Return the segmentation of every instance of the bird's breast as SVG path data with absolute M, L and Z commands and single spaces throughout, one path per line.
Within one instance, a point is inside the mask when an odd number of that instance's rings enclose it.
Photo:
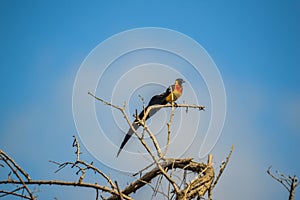
M 169 102 L 175 101 L 180 97 L 182 93 L 180 92 L 178 92 L 174 91 L 174 92 L 169 94 L 166 98 L 166 101 Z

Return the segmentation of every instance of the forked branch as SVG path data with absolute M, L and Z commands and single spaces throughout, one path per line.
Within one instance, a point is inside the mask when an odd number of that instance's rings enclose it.
M 220 166 L 220 170 L 215 180 L 214 179 L 215 175 L 212 163 L 213 156 L 209 154 L 207 163 L 194 162 L 192 158 L 166 158 L 165 156 L 170 142 L 171 126 L 174 113 L 174 107 L 192 108 L 204 110 L 205 106 L 196 105 L 180 104 L 154 105 L 149 107 L 145 112 L 143 119 L 137 119 L 140 124 L 144 126 L 143 133 L 137 132 L 125 111 L 125 103 L 123 107 L 117 106 L 96 96 L 89 92 L 89 94 L 106 105 L 110 106 L 120 111 L 128 124 L 141 143 L 153 160 L 152 164 L 139 171 L 140 177 L 126 186 L 122 190 L 117 181 L 114 181 L 91 162 L 87 162 L 81 159 L 81 150 L 79 142 L 75 136 L 72 145 L 74 147 L 76 158 L 72 161 L 62 162 L 50 161 L 58 166 L 56 173 L 68 167 L 77 169 L 76 173 L 79 177 L 77 181 L 49 180 L 32 180 L 28 174 L 11 158 L 0 149 L 0 167 L 10 170 L 7 180 L 0 180 L 0 185 L 8 184 L 13 187 L 11 190 L 0 190 L 0 198 L 8 195 L 32 200 L 36 198 L 30 188 L 38 185 L 56 185 L 89 188 L 94 190 L 96 194 L 96 200 L 100 198 L 105 199 L 102 194 L 111 195 L 108 199 L 119 199 L 132 200 L 131 195 L 143 187 L 149 185 L 153 190 L 153 195 L 160 194 L 169 199 L 185 200 L 197 197 L 201 199 L 206 193 L 211 200 L 211 192 L 220 178 L 228 163 L 233 150 L 232 148 L 224 163 Z M 172 111 L 167 125 L 168 131 L 167 145 L 163 153 L 160 148 L 155 136 L 145 122 L 147 116 L 152 109 L 168 108 L 169 106 Z M 104 186 L 97 183 L 92 183 L 86 182 L 87 171 L 92 171 L 100 176 L 108 185 Z M 149 135 L 157 152 L 157 156 L 153 153 L 144 139 L 145 132 Z M 160 190 L 162 184 L 167 181 L 169 185 L 167 192 Z M 193 175 L 191 180 L 186 180 L 186 173 Z M 154 187 L 151 182 L 159 176 Z M 178 172 L 183 172 L 182 179 Z
M 1 180 L 0 185 L 7 184 L 15 187 L 11 191 L 7 190 L 0 190 L 0 197 L 3 197 L 9 195 L 33 200 L 36 199 L 32 192 L 29 188 L 30 185 L 56 185 L 89 188 L 96 190 L 96 199 L 98 199 L 98 195 L 99 191 L 100 191 L 114 195 L 119 195 L 118 189 L 109 177 L 99 169 L 92 164 L 94 162 L 88 163 L 80 159 L 81 152 L 79 143 L 76 137 L 74 135 L 73 147 L 77 150 L 75 151 L 76 157 L 75 162 L 70 162 L 59 163 L 54 161 L 50 161 L 58 166 L 57 172 L 63 169 L 68 166 L 72 168 L 76 168 L 79 170 L 75 173 L 77 174 L 81 173 L 79 180 L 75 182 L 56 180 L 32 180 L 29 176 L 22 168 L 18 166 L 16 162 L 4 152 L 0 150 L 0 161 L 4 162 L 3 167 L 8 167 L 8 170 L 11 170 L 15 176 L 16 176 L 17 180 L 10 176 L 10 172 L 7 180 Z M 94 174 L 98 174 L 106 180 L 110 186 L 110 187 L 100 185 L 97 183 L 92 183 L 84 182 L 85 175 L 87 170 L 93 170 Z M 133 199 L 126 195 L 122 195 L 122 198 L 128 200 Z M 26 177 L 25 181 L 19 174 L 21 174 Z M 25 189 L 26 193 L 23 193 Z
M 155 105 L 149 106 L 149 107 L 146 111 L 144 110 L 145 113 L 142 119 L 138 119 L 137 115 L 136 115 L 138 122 L 139 123 L 144 126 L 144 127 L 146 131 L 149 135 L 158 153 L 158 158 L 153 154 L 149 147 L 146 143 L 144 139 L 143 134 L 139 134 L 135 128 L 133 126 L 131 121 L 130 121 L 128 116 L 125 111 L 125 107 L 122 108 L 102 99 L 96 96 L 90 92 L 87 93 L 99 101 L 100 101 L 106 105 L 110 106 L 117 109 L 118 110 L 122 113 L 128 124 L 147 151 L 156 165 L 156 166 L 164 176 L 171 184 L 177 195 L 180 191 L 179 187 L 176 183 L 168 174 L 164 168 L 159 164 L 159 160 L 164 156 L 161 152 L 161 151 L 155 136 L 147 126 L 145 122 L 147 117 L 152 109 L 157 109 L 170 107 L 172 108 L 172 112 L 168 125 L 168 132 L 170 131 L 170 127 L 172 122 L 172 118 L 174 114 L 174 103 L 169 104 L 165 105 Z M 192 108 L 196 108 L 200 110 L 204 110 L 205 108 L 204 106 L 196 105 L 180 104 L 176 104 L 176 107 Z M 167 146 L 166 149 L 164 150 L 167 150 Z
M 289 194 L 289 200 L 293 200 L 294 199 L 296 187 L 299 185 L 298 179 L 297 179 L 296 175 L 292 176 L 288 176 L 288 177 L 281 173 L 277 171 L 274 172 L 277 174 L 273 174 L 271 171 L 272 166 L 270 166 L 267 171 L 268 174 L 275 180 L 280 183 L 288 190 Z

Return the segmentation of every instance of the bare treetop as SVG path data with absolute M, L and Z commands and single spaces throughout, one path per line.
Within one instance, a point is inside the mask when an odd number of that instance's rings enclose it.
M 284 188 L 288 190 L 289 194 L 289 200 L 294 200 L 295 192 L 296 188 L 299 184 L 298 180 L 296 176 L 297 175 L 292 176 L 288 176 L 288 177 L 285 175 L 276 170 L 275 173 L 277 174 L 273 174 L 271 171 L 272 166 L 270 166 L 267 171 L 267 172 L 272 178 L 280 183 L 284 186 Z
M 115 105 L 96 96 L 89 92 L 91 96 L 105 104 L 119 110 L 124 117 L 129 126 L 152 159 L 152 164 L 135 173 L 134 176 L 140 175 L 138 178 L 124 187 L 120 186 L 117 180 L 113 180 L 101 170 L 95 166 L 93 162 L 87 162 L 81 159 L 81 150 L 79 142 L 75 136 L 72 144 L 75 149 L 75 160 L 63 162 L 49 161 L 55 164 L 58 168 L 55 173 L 60 172 L 64 169 L 70 168 L 77 169 L 76 174 L 78 177 L 78 181 L 52 180 L 32 180 L 28 174 L 10 157 L 0 149 L 0 166 L 8 171 L 8 176 L 7 180 L 1 180 L 0 185 L 6 184 L 11 186 L 11 190 L 0 190 L 0 198 L 8 195 L 33 200 L 37 198 L 31 186 L 53 185 L 70 186 L 88 188 L 95 190 L 95 199 L 124 199 L 129 200 L 133 199 L 131 195 L 146 186 L 150 187 L 153 191 L 153 196 L 159 194 L 168 199 L 174 199 L 181 200 L 192 199 L 196 197 L 200 199 L 207 193 L 208 199 L 212 199 L 212 192 L 215 186 L 218 182 L 228 163 L 233 150 L 232 148 L 224 163 L 219 167 L 219 172 L 215 179 L 215 172 L 213 166 L 213 156 L 209 154 L 207 163 L 194 162 L 193 158 L 168 158 L 165 156 L 170 142 L 171 127 L 174 114 L 174 106 L 189 109 L 195 109 L 204 110 L 205 106 L 197 105 L 179 104 L 153 105 L 148 108 L 146 112 L 150 112 L 152 109 L 163 108 L 171 108 L 171 114 L 167 125 L 168 129 L 167 142 L 165 149 L 162 151 L 154 134 L 146 123 L 145 116 L 141 120 L 136 114 L 136 119 L 143 127 L 142 133 L 139 133 L 132 124 L 125 110 L 125 105 L 122 107 Z M 87 171 L 92 171 L 96 177 L 97 175 L 108 184 L 102 185 L 96 183 L 92 183 L 86 182 Z M 144 139 L 144 133 L 149 135 L 156 151 L 157 155 L 153 153 Z M 166 184 L 167 190 L 161 190 L 162 184 Z

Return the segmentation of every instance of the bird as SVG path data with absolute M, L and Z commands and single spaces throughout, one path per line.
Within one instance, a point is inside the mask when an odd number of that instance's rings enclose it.
M 181 78 L 179 78 L 175 80 L 175 83 L 167 88 L 166 91 L 160 94 L 153 96 L 150 100 L 146 108 L 143 109 L 138 116 L 138 117 L 132 124 L 133 127 L 136 131 L 140 125 L 142 124 L 138 123 L 138 119 L 143 119 L 145 114 L 150 106 L 157 105 L 167 105 L 165 104 L 174 102 L 176 105 L 175 101 L 182 95 L 183 88 L 182 84 L 186 82 Z M 133 129 L 129 128 L 129 129 L 121 144 L 119 149 L 117 153 L 117 158 L 125 145 L 131 137 L 133 135 L 134 131 Z M 145 120 L 149 119 L 152 116 L 161 108 L 154 108 L 156 109 L 151 109 L 147 116 L 146 115 Z

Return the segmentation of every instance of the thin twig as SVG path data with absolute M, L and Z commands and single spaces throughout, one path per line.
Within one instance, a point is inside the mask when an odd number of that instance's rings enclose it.
M 170 107 L 174 109 L 174 102 L 170 105 L 157 105 L 149 106 L 146 110 L 146 112 L 144 108 L 144 114 L 143 119 L 139 119 L 139 123 L 141 123 L 145 128 L 145 129 L 150 136 L 158 153 L 158 159 L 157 159 L 151 151 L 147 144 L 145 143 L 144 138 L 144 137 L 139 135 L 137 131 L 133 126 L 131 121 L 129 120 L 128 116 L 123 108 L 120 107 L 112 104 L 96 96 L 89 92 L 88 94 L 92 96 L 96 99 L 102 102 L 107 105 L 111 106 L 114 108 L 118 109 L 123 115 L 128 124 L 138 138 L 149 154 L 156 165 L 157 167 L 164 176 L 172 185 L 174 189 L 177 194 L 179 193 L 179 189 L 178 186 L 175 181 L 171 178 L 160 164 L 158 160 L 161 158 L 162 157 L 159 146 L 154 135 L 152 133 L 147 127 L 145 123 L 146 119 L 146 118 L 152 109 L 158 109 L 166 107 Z M 177 107 L 196 108 L 200 110 L 204 110 L 206 108 L 203 106 L 196 105 L 178 104 Z M 138 116 L 135 117 L 138 119 Z
M 111 106 L 119 110 L 123 108 L 120 108 L 122 107 L 116 106 L 112 104 L 107 101 L 103 100 L 104 99 L 99 98 L 90 92 L 87 93 L 96 99 L 100 101 L 109 106 Z
M 275 172 L 277 173 L 278 177 L 271 173 L 271 167 L 273 166 L 270 166 L 267 171 L 268 174 L 274 179 L 280 183 L 288 190 L 289 194 L 289 200 L 293 200 L 294 199 L 296 187 L 299 185 L 296 175 L 292 176 L 288 176 L 288 177 L 281 173 L 276 170 Z
M 5 160 L 6 159 L 13 164 L 16 169 L 25 177 L 26 177 L 26 178 L 29 182 L 31 179 L 29 175 L 11 158 L 4 152 L 0 149 L 0 155 L 4 156 Z
M 141 142 L 151 157 L 157 166 L 162 172 L 164 176 L 165 176 L 167 180 L 171 182 L 173 186 L 175 191 L 179 191 L 178 187 L 174 180 L 173 181 L 159 164 L 157 160 L 148 146 L 145 142 L 143 138 L 139 136 L 139 135 L 136 130 L 133 126 L 128 117 L 128 116 L 123 108 L 121 108 L 118 106 L 112 104 L 95 96 L 91 93 L 89 91 L 88 95 L 89 94 L 98 100 L 106 104 L 107 105 L 111 106 L 121 111 L 126 120 L 130 127 L 134 132 L 134 133 L 138 138 Z M 145 118 L 147 117 L 145 116 L 150 113 L 148 112 L 156 106 L 150 106 L 148 110 L 147 108 L 146 114 L 143 118 Z M 144 120 L 146 119 L 142 119 Z
M 73 140 L 73 145 L 71 146 L 76 147 L 76 152 L 75 152 L 77 156 L 77 159 L 75 160 L 79 161 L 80 159 L 80 153 L 81 155 L 80 147 L 79 143 L 76 137 L 74 136 L 76 135 L 73 135 L 74 141 Z
M 115 182 L 117 189 L 120 199 L 121 200 L 123 200 L 123 195 L 118 185 L 117 181 L 115 181 Z
M 272 174 L 270 170 L 271 170 L 272 166 L 270 166 L 267 171 L 268 174 L 274 179 L 280 183 L 290 192 L 290 190 L 288 186 L 284 183 L 282 179 L 279 178 Z
M 149 183 L 142 180 L 141 181 L 141 182 L 148 186 L 152 189 L 152 191 L 160 194 L 166 197 L 167 197 L 167 195 L 160 191 L 156 191 L 155 187 L 154 187 Z M 153 197 L 152 198 L 153 200 Z
M 158 193 L 160 185 L 161 185 L 162 180 L 163 176 L 161 175 L 157 177 L 159 178 L 157 179 L 155 187 L 153 187 L 154 190 L 152 191 L 154 191 L 152 195 L 152 197 L 156 196 L 157 192 Z
M 167 124 L 167 130 L 168 128 L 167 133 L 167 142 L 163 155 L 165 155 L 167 153 L 170 142 L 171 129 L 171 125 L 173 120 L 174 114 L 174 106 L 173 108 L 174 103 L 172 101 L 172 105 L 170 118 L 168 123 Z
M 216 179 L 212 185 L 211 188 L 212 191 L 218 182 L 228 163 L 229 163 L 230 158 L 234 149 L 234 145 L 232 145 L 231 149 L 227 157 L 226 156 L 226 160 L 225 162 L 221 164 L 220 168 L 219 173 L 216 178 Z
M 168 104 L 164 105 L 155 105 L 149 106 L 143 118 L 147 118 L 146 117 L 152 109 L 168 108 L 172 107 L 172 104 Z M 193 108 L 201 110 L 205 110 L 205 106 L 200 105 L 196 105 L 182 104 L 176 104 L 176 107 L 189 108 Z
M 100 199 L 99 198 L 99 191 L 100 190 L 96 189 L 96 200 Z
M 75 167 L 78 168 L 77 175 L 80 171 L 81 173 L 81 175 L 79 179 L 79 182 L 82 182 L 85 176 L 85 170 L 89 170 L 90 169 L 102 176 L 110 185 L 112 189 L 115 189 L 116 187 L 110 178 L 103 172 L 99 169 L 93 165 L 86 162 L 80 159 L 80 153 L 81 155 L 80 147 L 79 143 L 75 135 L 74 137 L 73 146 L 74 147 L 76 148 L 76 161 L 74 162 L 69 162 L 59 163 L 55 161 L 49 161 L 59 166 L 58 170 L 55 171 L 55 174 L 56 173 L 64 168 L 69 165 L 73 168 Z M 85 167 L 83 167 L 79 166 L 81 165 Z
M 83 182 L 79 183 L 80 182 L 72 182 L 56 180 L 32 180 L 30 181 L 25 181 L 24 183 L 27 185 L 60 185 L 65 186 L 80 187 L 96 189 L 100 190 L 104 192 L 107 192 L 113 195 L 119 195 L 117 191 L 115 190 L 113 190 L 106 186 L 98 185 L 96 182 L 95 184 Z M 22 182 L 21 181 L 11 180 L 9 181 L 0 181 L 0 185 L 3 184 L 22 184 Z M 123 194 L 123 198 L 129 200 L 133 198 Z
M 5 197 L 3 196 L 11 195 L 23 198 L 32 200 L 33 199 L 29 196 L 28 196 L 21 194 L 11 191 L 10 193 L 10 191 L 0 190 L 0 193 L 3 193 L 3 195 L 0 195 L 0 198 Z
M 2 159 L 6 164 L 12 171 L 22 184 L 27 192 L 31 199 L 35 199 L 35 196 L 34 198 L 33 194 L 26 184 L 24 182 L 22 178 L 18 173 L 19 169 L 22 169 L 20 168 L 16 168 L 15 170 L 14 166 L 16 166 L 16 163 L 7 155 L 2 151 L 0 149 L 0 157 L 2 157 Z M 11 164 L 11 163 L 14 165 L 13 167 Z M 28 181 L 30 181 L 29 179 Z
M 144 168 L 133 174 L 132 176 L 135 176 L 142 173 L 144 171 L 148 169 L 154 165 L 155 163 L 154 162 L 150 164 Z
M 144 128 L 150 137 L 153 143 L 155 148 L 157 151 L 158 157 L 161 158 L 163 157 L 163 155 L 160 148 L 155 136 L 154 135 L 151 130 L 150 130 L 146 124 L 142 125 L 144 126 Z
M 15 193 L 20 190 L 25 189 L 23 185 L 22 187 L 19 187 L 14 190 L 10 191 L 7 191 L 1 190 L 0 193 L 5 193 L 2 195 L 0 195 L 0 199 L 2 197 L 4 197 L 13 193 L 17 194 L 19 193 Z

